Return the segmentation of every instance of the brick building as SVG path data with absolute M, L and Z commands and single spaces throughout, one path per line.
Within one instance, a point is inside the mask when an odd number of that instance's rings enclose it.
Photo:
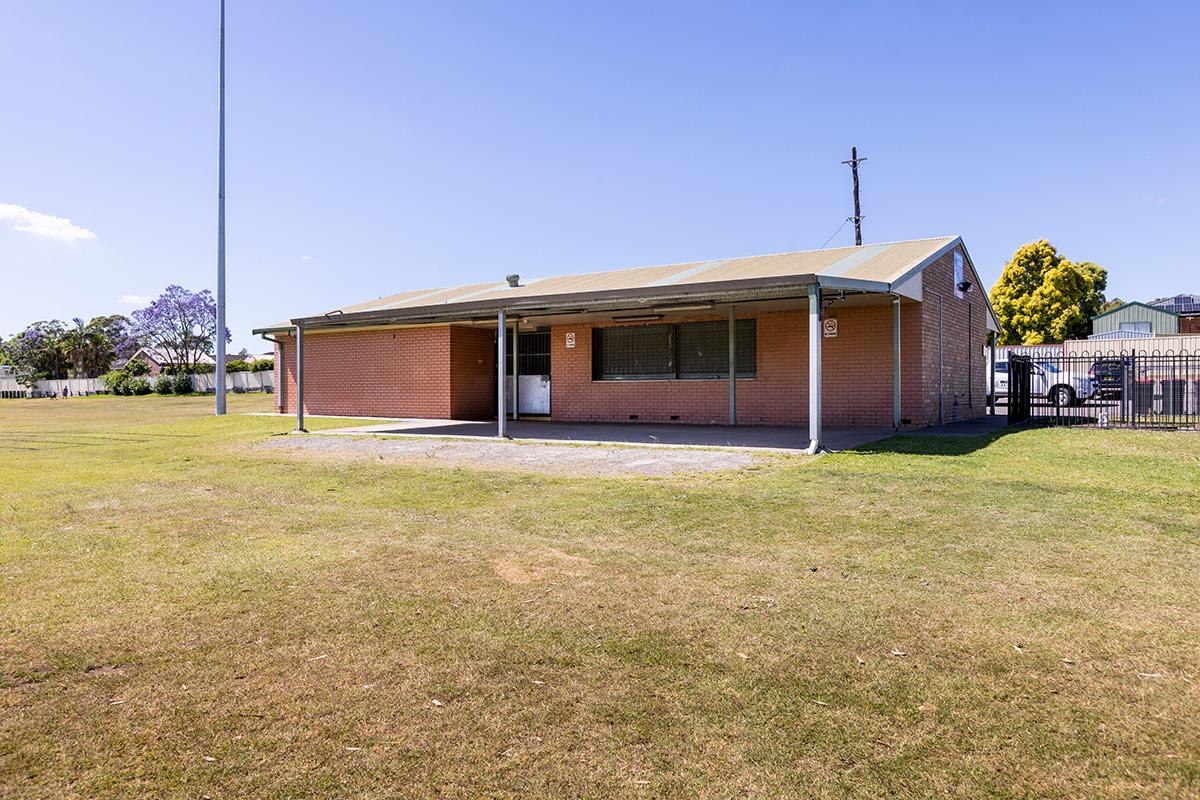
M 314 414 L 461 419 L 496 419 L 502 433 L 505 415 L 542 415 L 558 421 L 808 425 L 815 449 L 823 426 L 926 426 L 985 414 L 985 343 L 996 321 L 961 238 L 945 238 L 602 272 L 524 281 L 512 275 L 506 281 L 403 293 L 255 330 L 276 342 L 276 400 L 281 413 Z

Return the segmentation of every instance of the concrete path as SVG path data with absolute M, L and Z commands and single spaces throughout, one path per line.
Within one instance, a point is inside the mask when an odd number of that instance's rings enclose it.
M 562 423 L 539 420 L 508 421 L 506 428 L 508 438 L 520 442 L 592 444 L 625 444 L 653 447 L 733 448 L 792 453 L 803 451 L 809 444 L 807 428 L 799 426 L 739 426 L 632 423 Z M 494 441 L 496 437 L 496 422 L 407 419 L 372 425 L 358 426 L 321 431 L 319 435 L 355 435 L 368 434 L 386 436 L 485 439 Z M 832 451 L 850 449 L 893 435 L 892 428 L 838 428 L 825 430 L 825 446 Z

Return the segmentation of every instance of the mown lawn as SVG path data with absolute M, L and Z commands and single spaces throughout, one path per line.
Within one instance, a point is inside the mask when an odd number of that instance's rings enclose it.
M 754 470 L 667 478 L 580 479 L 364 461 L 327 463 L 252 446 L 291 427 L 288 420 L 246 416 L 213 419 L 207 399 L 152 397 L 0 402 L 0 796 L 17 797 L 936 797 L 1200 797 L 1200 440 L 1195 435 L 1063 430 L 1027 431 L 978 441 L 900 438 L 863 452 L 775 462 Z M 232 411 L 267 410 L 269 399 L 236 396 Z

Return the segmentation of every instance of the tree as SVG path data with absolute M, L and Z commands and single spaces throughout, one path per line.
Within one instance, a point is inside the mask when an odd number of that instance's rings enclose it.
M 147 307 L 133 312 L 131 316 L 131 333 L 144 346 L 161 350 L 176 371 L 187 372 L 193 369 L 198 357 L 203 354 L 212 355 L 216 333 L 216 305 L 209 290 L 194 292 L 172 284 Z M 227 341 L 232 340 L 227 328 L 224 334 Z
M 94 317 L 88 324 L 88 327 L 101 333 L 111 342 L 112 356 L 112 361 L 124 363 L 136 352 L 140 345 L 137 339 L 133 334 L 129 317 L 119 314 Z
M 1090 319 L 1103 307 L 1107 276 L 1105 269 L 1091 262 L 1073 263 L 1063 256 L 1045 239 L 1022 246 L 1017 250 L 990 293 L 991 302 L 1003 329 L 999 344 L 1036 344 L 1061 342 L 1068 338 L 1084 338 L 1090 331 Z
M 1106 304 L 1105 293 L 1107 286 L 1107 270 L 1092 262 L 1080 262 L 1075 265 L 1092 280 L 1092 292 L 1085 298 L 1083 312 L 1089 320 L 1101 312 Z M 1083 334 L 1090 333 L 1090 329 Z
M 69 360 L 64 353 L 63 338 L 66 330 L 64 324 L 57 320 L 35 322 L 10 339 L 5 348 L 12 363 L 16 368 L 17 382 L 30 387 L 39 380 L 66 377 Z

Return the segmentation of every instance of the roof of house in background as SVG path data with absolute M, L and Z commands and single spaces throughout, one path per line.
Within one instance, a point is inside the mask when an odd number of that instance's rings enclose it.
M 1200 295 L 1184 293 L 1151 301 L 1148 305 L 1176 314 L 1187 315 L 1200 314 Z
M 143 355 L 160 365 L 167 365 L 173 363 L 170 356 L 161 348 L 145 347 L 140 347 L 131 357 L 131 359 Z M 216 364 L 215 359 L 202 352 L 193 352 L 191 355 L 191 363 L 198 364 L 202 363 L 207 364 Z
M 402 292 L 256 330 L 262 332 L 285 330 L 295 324 L 315 325 L 434 316 L 445 317 L 454 312 L 484 313 L 500 309 L 542 308 L 599 300 L 682 298 L 726 291 L 788 287 L 797 288 L 815 283 L 824 288 L 899 293 L 919 297 L 919 283 L 909 281 L 923 269 L 962 243 L 959 237 L 949 236 L 907 241 L 621 269 L 579 274 L 526 279 L 513 286 L 505 280 Z

